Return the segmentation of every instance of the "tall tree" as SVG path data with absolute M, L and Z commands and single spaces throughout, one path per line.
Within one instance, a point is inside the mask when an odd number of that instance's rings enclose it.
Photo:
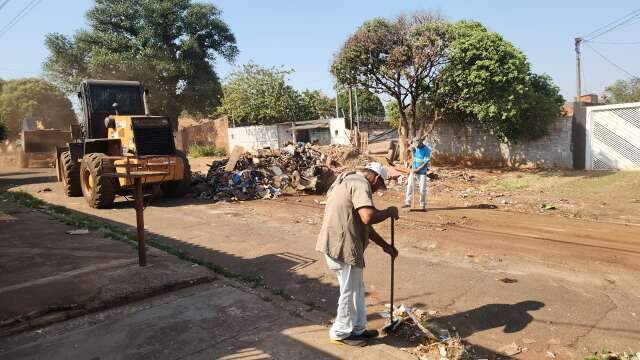
M 605 88 L 604 96 L 603 97 L 605 102 L 611 104 L 633 102 L 640 102 L 640 78 L 632 78 L 627 80 L 618 80 L 613 84 Z
M 266 68 L 250 63 L 243 66 L 243 68 L 230 74 L 226 80 L 223 88 L 224 92 L 224 98 L 222 104 L 218 109 L 218 114 L 227 114 L 234 123 L 244 125 L 267 124 L 300 120 L 308 120 L 316 116 L 313 109 L 309 108 L 303 99 L 303 96 L 287 83 L 287 77 L 293 71 L 280 68 Z
M 44 80 L 35 78 L 27 78 L 7 81 L 3 84 L 0 96 L 0 122 L 4 122 L 6 126 L 6 135 L 9 137 L 15 137 L 22 130 L 22 121 L 26 118 L 34 118 L 42 120 L 46 120 L 46 126 L 50 128 L 69 129 L 70 124 L 75 123 L 76 119 L 71 103 L 64 93 L 48 82 Z
M 462 21 L 455 25 L 449 53 L 449 62 L 442 72 L 438 84 L 438 90 L 434 98 L 437 107 L 444 117 L 450 120 L 465 122 L 476 122 L 482 127 L 491 131 L 503 141 L 513 141 L 536 138 L 546 134 L 548 124 L 559 117 L 564 99 L 559 95 L 559 90 L 547 75 L 537 75 L 531 72 L 530 67 L 525 55 L 497 33 L 489 31 L 478 22 Z
M 45 72 L 50 79 L 68 92 L 74 91 L 83 78 L 139 80 L 151 91 L 151 107 L 154 113 L 166 115 L 175 118 L 184 110 L 194 114 L 211 113 L 219 104 L 222 93 L 220 83 L 214 68 L 215 61 L 218 56 L 233 62 L 238 52 L 234 35 L 222 19 L 220 10 L 211 4 L 193 2 L 189 0 L 96 0 L 95 6 L 87 12 L 89 30 L 80 30 L 71 38 L 58 33 L 48 34 L 45 42 L 50 54 L 44 63 Z
M 404 157 L 407 137 L 414 137 L 416 128 L 416 112 L 407 113 L 408 108 L 414 108 L 420 98 L 433 91 L 438 73 L 447 61 L 447 51 L 449 42 L 450 24 L 442 20 L 439 16 L 429 13 L 415 13 L 408 16 L 401 16 L 393 20 L 378 18 L 367 21 L 350 36 L 334 59 L 331 69 L 338 82 L 347 86 L 356 86 L 368 89 L 379 94 L 386 94 L 397 102 L 400 121 L 399 133 L 402 157 Z

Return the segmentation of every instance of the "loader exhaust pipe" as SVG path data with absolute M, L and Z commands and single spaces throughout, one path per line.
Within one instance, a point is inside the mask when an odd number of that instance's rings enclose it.
M 148 100 L 148 98 L 149 90 L 145 88 L 143 92 L 143 100 L 145 115 L 150 115 Z

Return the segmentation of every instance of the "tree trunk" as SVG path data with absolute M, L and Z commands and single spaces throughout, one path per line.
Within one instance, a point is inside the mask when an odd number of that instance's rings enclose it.
M 400 152 L 399 159 L 403 164 L 407 159 L 407 136 L 409 133 L 409 125 L 407 119 L 406 113 L 402 103 L 400 99 L 397 99 L 399 111 L 400 118 L 400 122 L 398 130 L 399 142 L 399 148 Z

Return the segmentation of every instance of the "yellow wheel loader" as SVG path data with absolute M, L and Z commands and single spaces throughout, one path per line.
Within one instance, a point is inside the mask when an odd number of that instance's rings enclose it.
M 180 196 L 189 191 L 191 176 L 188 160 L 183 152 L 176 150 L 172 123 L 167 117 L 149 115 L 146 90 L 136 81 L 84 80 L 80 86 L 78 96 L 82 107 L 83 117 L 81 124 L 82 130 L 79 138 L 57 149 L 57 167 L 58 180 L 62 182 L 67 196 L 83 196 L 90 206 L 96 208 L 108 208 L 112 206 L 116 195 L 122 194 L 132 189 L 134 185 L 130 173 L 154 173 L 163 175 L 153 175 L 142 177 L 143 185 L 159 185 L 167 196 Z

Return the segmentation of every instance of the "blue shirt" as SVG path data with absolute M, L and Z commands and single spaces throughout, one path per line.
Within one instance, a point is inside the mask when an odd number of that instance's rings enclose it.
M 425 144 L 420 148 L 413 148 L 413 164 L 414 170 L 421 166 L 425 163 L 429 163 L 432 151 L 430 147 Z M 421 175 L 427 174 L 428 165 L 417 173 Z

